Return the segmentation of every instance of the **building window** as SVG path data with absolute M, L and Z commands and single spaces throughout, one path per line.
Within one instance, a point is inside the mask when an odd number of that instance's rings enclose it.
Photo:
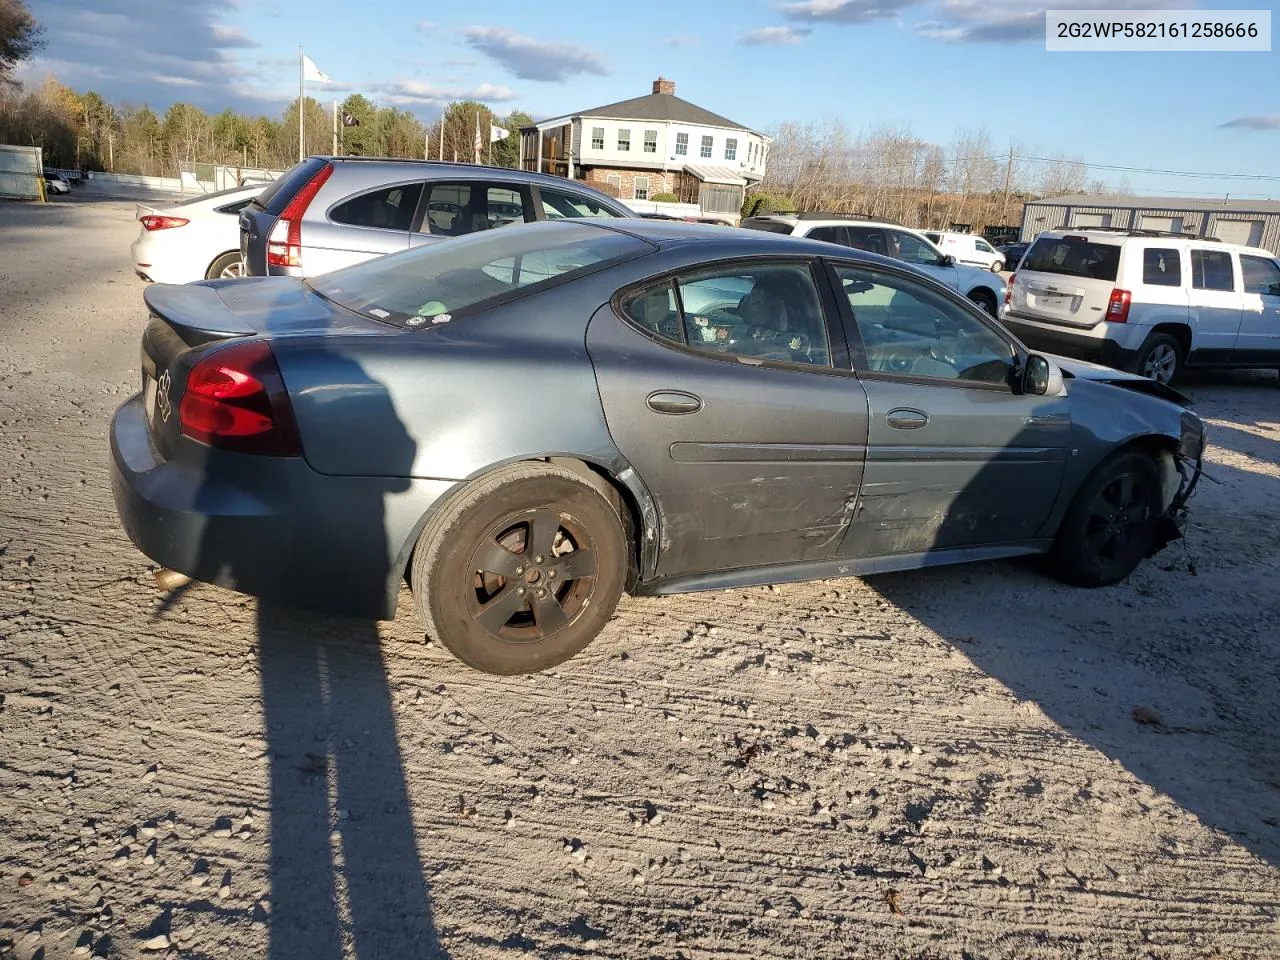
M 606 188 L 604 192 L 616 198 L 621 198 L 622 182 L 622 177 L 618 174 L 606 174 L 604 181 Z
M 604 150 L 605 129 L 601 127 L 593 127 L 591 137 L 591 146 L 593 150 Z
M 701 145 L 700 156 L 703 158 L 711 158 L 713 149 L 713 136 L 703 136 L 701 139 Z
M 618 151 L 622 152 L 626 152 L 630 150 L 630 136 L 631 132 L 629 128 L 622 128 L 618 130 L 617 147 Z
M 640 200 L 647 200 L 649 191 L 649 177 L 645 176 L 636 176 L 633 180 L 633 199 Z
M 676 139 L 675 154 L 683 156 L 688 154 L 689 136 L 687 133 L 677 133 Z
M 644 133 L 643 151 L 647 153 L 656 153 L 657 147 L 657 130 L 646 130 Z
M 732 161 L 736 159 L 737 144 L 738 142 L 736 138 L 727 138 L 725 146 L 725 160 Z

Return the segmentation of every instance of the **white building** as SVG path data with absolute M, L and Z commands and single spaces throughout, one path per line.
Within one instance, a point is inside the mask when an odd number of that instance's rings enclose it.
M 742 206 L 745 187 L 764 178 L 770 138 L 675 96 L 675 82 L 659 77 L 649 95 L 545 120 L 521 130 L 520 168 L 582 180 L 623 200 L 648 200 L 657 194 L 672 193 L 682 202 L 698 204 L 704 215 L 736 219 Z

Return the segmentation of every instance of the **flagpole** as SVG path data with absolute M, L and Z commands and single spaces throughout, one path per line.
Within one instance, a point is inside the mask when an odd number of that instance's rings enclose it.
M 442 112 L 441 116 L 439 137 L 438 154 L 438 158 L 440 162 L 444 162 L 444 139 L 446 114 Z
M 338 155 L 338 101 L 334 98 L 333 103 L 332 138 L 332 147 L 333 155 Z
M 298 101 L 299 137 L 299 154 L 298 159 L 300 163 L 305 159 L 304 140 L 304 78 L 305 74 L 303 46 L 299 45 L 299 94 Z
M 481 160 L 480 139 L 480 115 L 478 111 L 475 115 L 475 125 L 474 156 L 474 164 L 479 165 Z

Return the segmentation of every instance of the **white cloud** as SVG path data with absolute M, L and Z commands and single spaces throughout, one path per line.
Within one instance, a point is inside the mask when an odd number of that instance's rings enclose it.
M 454 100 L 474 100 L 490 103 L 510 101 L 516 98 L 516 92 L 506 86 L 484 83 L 468 87 L 450 87 L 413 80 L 399 79 L 376 87 L 381 102 L 398 106 L 442 106 Z
M 519 78 L 540 81 L 563 81 L 572 76 L 587 73 L 603 76 L 609 75 L 610 71 L 604 59 L 595 52 L 572 44 L 544 41 L 520 35 L 502 28 L 475 26 L 462 31 L 468 44 L 501 64 Z
M 1224 128 L 1235 128 L 1268 131 L 1280 131 L 1280 114 L 1272 115 L 1259 115 L 1239 117 L 1219 125 Z
M 663 44 L 670 47 L 679 48 L 694 46 L 699 42 L 698 37 L 690 34 L 679 34 L 664 38 Z
M 770 26 L 756 29 L 749 32 L 742 37 L 739 42 L 746 45 L 794 45 L 800 43 L 813 32 L 811 28 L 795 28 L 787 26 Z

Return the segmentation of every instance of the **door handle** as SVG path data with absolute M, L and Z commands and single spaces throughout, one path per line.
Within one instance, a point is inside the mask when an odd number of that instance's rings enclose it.
M 912 430 L 922 428 L 928 424 L 929 418 L 925 412 L 912 408 L 895 408 L 887 413 L 886 418 L 888 424 L 897 429 Z
M 695 395 L 682 391 L 657 391 L 652 393 L 647 397 L 646 402 L 649 408 L 658 413 L 677 415 L 697 413 L 702 407 L 702 400 Z

